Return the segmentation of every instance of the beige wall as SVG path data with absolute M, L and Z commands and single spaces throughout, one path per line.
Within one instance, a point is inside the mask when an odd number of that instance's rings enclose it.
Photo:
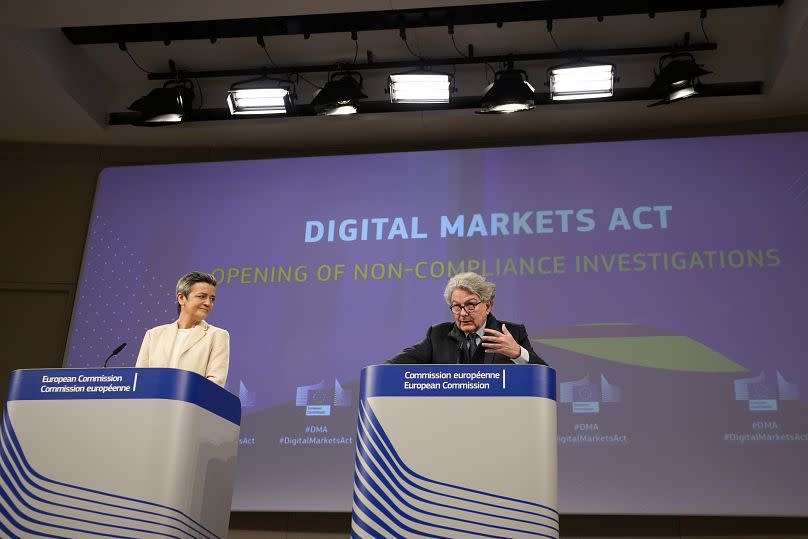
M 61 366 L 98 173 L 105 167 L 114 165 L 240 159 L 273 156 L 259 150 L 167 149 L 91 147 L 0 143 L 0 185 L 3 195 L 0 199 L 0 261 L 0 324 L 7 347 L 0 358 L 0 395 L 6 395 L 8 375 L 13 369 Z M 736 538 L 808 538 L 808 519 L 689 517 L 579 516 L 562 517 L 562 536 L 569 538 L 702 538 L 713 537 Z M 350 516 L 345 514 L 299 513 L 235 513 L 231 519 L 231 539 L 322 539 L 349 536 Z

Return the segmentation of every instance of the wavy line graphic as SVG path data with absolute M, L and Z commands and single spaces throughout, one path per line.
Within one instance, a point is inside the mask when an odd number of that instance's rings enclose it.
M 0 530 L 3 536 L 11 539 L 36 537 L 65 538 L 109 537 L 122 538 L 218 539 L 215 534 L 179 510 L 150 502 L 94 490 L 57 481 L 42 475 L 32 468 L 15 433 L 7 410 L 4 410 L 0 432 Z
M 558 538 L 558 514 L 555 509 L 539 504 L 493 494 L 433 480 L 412 470 L 401 459 L 367 401 L 361 400 L 359 412 L 352 520 L 352 538 L 411 538 L 415 537 L 446 538 L 482 537 L 496 539 Z

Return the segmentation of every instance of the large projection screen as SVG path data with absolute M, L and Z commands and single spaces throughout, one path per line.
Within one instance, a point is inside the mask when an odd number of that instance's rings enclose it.
M 231 364 L 227 388 L 241 397 L 244 414 L 233 509 L 248 511 L 350 511 L 358 376 L 362 366 L 379 363 L 424 337 L 428 325 L 451 319 L 442 295 L 448 276 L 463 269 L 483 273 L 498 285 L 493 313 L 499 318 L 525 324 L 535 349 L 559 374 L 559 503 L 563 513 L 631 514 L 808 515 L 808 369 L 808 247 L 808 133 L 762 135 L 108 168 L 100 175 L 65 362 L 68 367 L 98 366 L 121 341 L 130 344 L 111 364 L 133 366 L 145 329 L 175 320 L 174 286 L 179 275 L 192 270 L 212 272 L 221 282 L 209 321 L 231 333 Z

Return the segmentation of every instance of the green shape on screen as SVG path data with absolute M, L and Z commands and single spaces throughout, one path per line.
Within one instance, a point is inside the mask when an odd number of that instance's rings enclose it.
M 747 369 L 718 352 L 688 337 L 671 335 L 663 336 L 591 337 L 534 339 L 534 342 L 590 356 L 635 366 L 691 372 L 709 372 L 713 373 L 746 372 Z

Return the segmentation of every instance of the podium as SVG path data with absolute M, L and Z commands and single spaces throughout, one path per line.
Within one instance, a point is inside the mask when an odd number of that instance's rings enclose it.
M 559 515 L 557 505 L 557 449 L 555 371 L 549 367 L 532 365 L 382 365 L 363 368 L 361 375 L 352 517 L 352 538 L 430 537 L 451 538 L 482 537 L 520 539 L 559 536 Z
M 46 537 L 79 538 L 97 537 L 215 539 L 227 536 L 241 416 L 240 399 L 196 373 L 172 369 L 113 369 L 45 369 L 19 370 L 12 373 L 8 399 L 3 413 L 0 453 L 0 536 L 11 538 Z

